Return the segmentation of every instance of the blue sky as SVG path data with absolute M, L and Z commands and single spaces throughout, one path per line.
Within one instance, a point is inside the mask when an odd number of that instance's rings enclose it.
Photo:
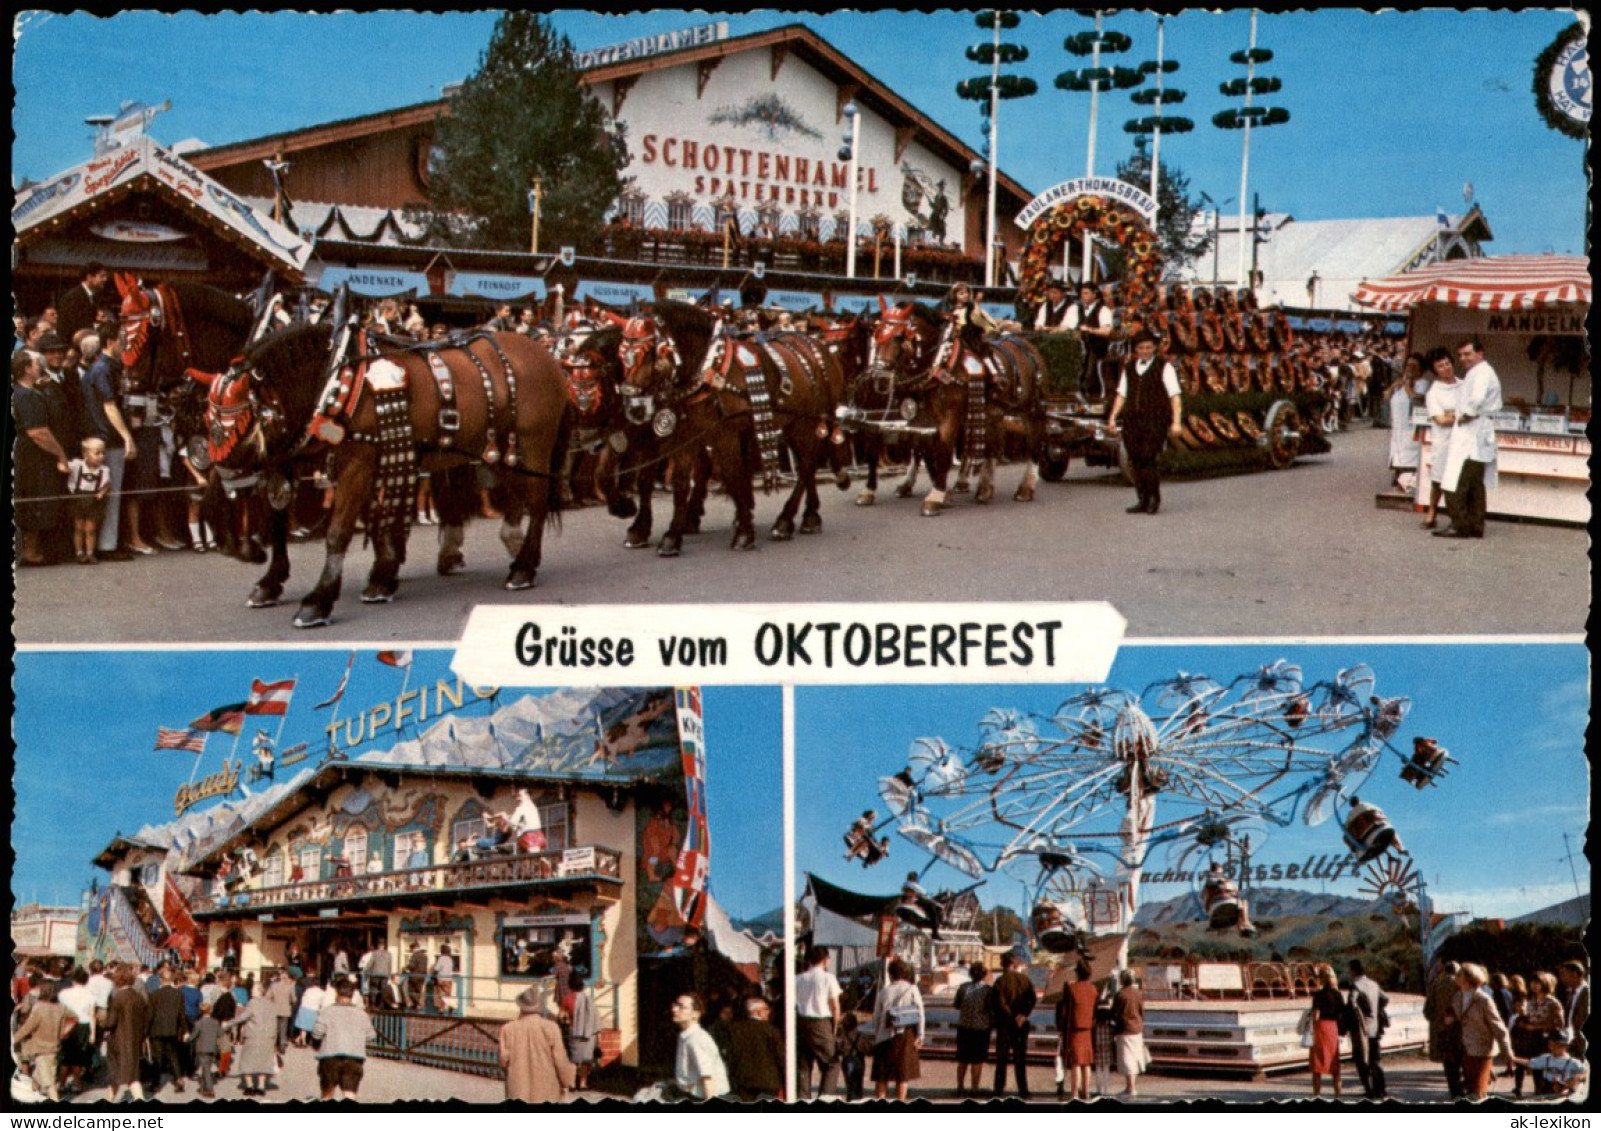
M 1589 787 L 1583 741 L 1589 706 L 1589 663 L 1582 645 L 1513 644 L 1503 645 L 1230 645 L 1123 647 L 1106 685 L 1137 692 L 1180 671 L 1208 674 L 1223 682 L 1284 657 L 1302 666 L 1308 684 L 1363 661 L 1375 671 L 1378 696 L 1411 696 L 1413 709 L 1394 742 L 1409 752 L 1413 736 L 1435 737 L 1459 761 L 1439 786 L 1418 791 L 1398 780 L 1400 763 L 1389 755 L 1359 793 L 1385 810 L 1422 871 L 1438 910 L 1511 917 L 1576 895 L 1565 852 L 1582 853 L 1588 822 Z M 865 808 L 887 814 L 876 793 L 876 779 L 906 766 L 909 745 L 927 735 L 970 750 L 978 741 L 977 722 L 993 706 L 1050 714 L 1074 689 L 1057 686 L 1017 687 L 797 689 L 797 866 L 838 884 L 872 893 L 893 893 L 909 869 L 921 869 L 929 859 L 911 844 L 893 837 L 889 860 L 869 870 L 844 860 L 840 836 Z M 1256 862 L 1299 862 L 1312 855 L 1342 853 L 1339 830 L 1333 822 L 1272 830 L 1258 847 Z M 1004 875 L 980 893 L 984 904 L 1021 905 L 1021 886 Z M 928 886 L 960 889 L 972 881 L 941 862 L 928 872 Z M 1183 885 L 1147 885 L 1141 898 L 1156 901 L 1185 893 Z M 1580 854 L 1575 863 L 1583 890 L 1589 891 L 1589 866 Z M 1341 881 L 1326 889 L 1356 896 L 1358 884 Z
M 1496 236 L 1489 253 L 1583 253 L 1583 145 L 1546 127 L 1536 111 L 1531 89 L 1534 59 L 1574 17 L 1562 10 L 1381 12 L 1328 9 L 1261 16 L 1258 43 L 1276 53 L 1263 72 L 1283 79 L 1283 91 L 1267 100 L 1293 112 L 1289 124 L 1253 133 L 1250 185 L 1267 209 L 1307 219 L 1430 215 L 1438 207 L 1460 212 L 1463 184 L 1471 182 Z M 114 113 L 121 100 L 174 103 L 152 130 L 166 144 L 193 137 L 219 144 L 427 100 L 472 71 L 493 27 L 494 13 L 270 14 L 178 15 L 132 12 L 104 19 L 84 14 L 23 16 L 15 44 L 14 177 L 44 178 L 82 160 L 90 151 L 86 115 Z M 980 69 L 962 58 L 964 47 L 983 38 L 969 13 L 892 12 L 816 14 L 758 11 L 727 16 L 733 36 L 802 20 L 934 119 L 976 146 L 983 132 L 978 108 L 955 97 L 954 84 Z M 1062 39 L 1092 25 L 1066 10 L 1028 16 L 1008 40 L 1029 46 L 1032 58 L 1015 70 L 1036 79 L 1040 93 L 1002 107 L 1001 166 L 1034 193 L 1085 172 L 1088 97 L 1056 90 L 1054 76 L 1083 63 L 1061 49 Z M 1167 20 L 1166 56 L 1182 64 L 1171 84 L 1189 92 L 1180 112 L 1198 122 L 1194 133 L 1164 139 L 1163 154 L 1219 203 L 1239 194 L 1240 135 L 1211 127 L 1211 115 L 1229 106 L 1217 85 L 1242 73 L 1226 56 L 1247 46 L 1248 15 L 1190 11 Z M 572 11 L 556 13 L 556 25 L 581 49 L 707 21 L 713 16 L 670 10 L 619 17 Z M 1096 167 L 1106 173 L 1132 148 L 1121 123 L 1147 112 L 1118 94 L 1103 97 Z M 1123 64 L 1155 57 L 1155 17 L 1125 12 L 1107 23 L 1135 41 Z
M 327 743 L 323 730 L 333 712 L 312 707 L 334 693 L 350 653 L 346 649 L 315 651 L 115 651 L 95 653 L 22 653 L 16 657 L 14 737 L 16 748 L 13 894 L 20 900 L 74 906 L 92 876 L 107 877 L 90 862 L 119 830 L 124 834 L 171 819 L 173 791 L 189 779 L 196 760 L 187 753 L 152 750 L 158 726 L 179 727 L 208 710 L 246 698 L 252 680 L 300 679 L 281 735 L 280 750 L 307 740 L 312 756 L 296 770 L 314 764 Z M 780 692 L 775 688 L 706 688 L 705 693 L 712 892 L 736 918 L 758 916 L 783 904 Z M 343 719 L 400 694 L 405 673 L 359 652 L 339 715 Z M 455 682 L 448 668 L 451 651 L 416 652 L 408 688 L 431 687 L 440 678 Z M 218 733 L 209 739 L 199 776 L 215 771 L 229 751 L 232 737 Z M 486 714 L 489 704 L 468 701 L 462 715 Z M 385 746 L 368 744 L 347 751 L 354 756 Z M 502 701 L 539 690 L 502 691 Z M 247 752 L 253 727 L 242 736 L 240 752 Z

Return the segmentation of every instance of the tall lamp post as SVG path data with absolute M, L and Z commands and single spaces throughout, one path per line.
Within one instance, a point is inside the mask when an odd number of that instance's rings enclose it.
M 850 278 L 856 277 L 856 230 L 858 219 L 858 159 L 861 116 L 860 109 L 855 100 L 850 100 L 843 107 L 842 112 L 849 121 L 839 153 L 839 159 L 849 161 L 849 200 L 846 260 L 846 275 Z
M 528 195 L 528 201 L 531 217 L 531 254 L 537 255 L 539 250 L 539 231 L 543 193 L 542 178 L 534 177 Z

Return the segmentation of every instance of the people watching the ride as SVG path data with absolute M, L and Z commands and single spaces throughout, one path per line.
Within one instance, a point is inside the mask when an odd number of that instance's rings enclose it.
M 878 994 L 873 1013 L 874 1053 L 872 1070 L 876 1099 L 887 1099 L 890 1085 L 894 1084 L 897 1101 L 906 1101 L 910 1084 L 921 1077 L 919 1052 L 925 1037 L 925 1016 L 923 999 L 916 985 L 914 969 L 901 958 L 890 959 L 887 970 L 888 983 Z
M 812 1077 L 814 1066 L 819 1076 L 818 1095 L 831 1096 L 837 1090 L 839 1066 L 836 1038 L 841 1018 L 842 988 L 829 968 L 830 954 L 828 949 L 814 945 L 805 953 L 806 971 L 795 982 L 798 1056 L 798 1099 L 812 1099 Z
M 969 968 L 969 981 L 957 989 L 954 1002 L 958 1015 L 956 1033 L 957 1097 L 979 1094 L 982 1071 L 989 1060 L 990 1037 L 994 1024 L 992 1003 L 994 988 L 987 983 L 987 970 L 982 962 L 973 962 Z
M 1026 1100 L 1030 1095 L 1026 1072 L 1028 1034 L 1032 1028 L 1031 1015 L 1037 1001 L 1037 994 L 1027 974 L 1026 966 L 1014 952 L 1008 952 L 1001 957 L 1002 974 L 995 984 L 993 999 L 996 1040 L 995 1048 L 996 1066 L 993 1093 L 996 1099 L 1004 1095 L 1007 1071 L 1009 1064 L 1015 1073 L 1018 1095 Z

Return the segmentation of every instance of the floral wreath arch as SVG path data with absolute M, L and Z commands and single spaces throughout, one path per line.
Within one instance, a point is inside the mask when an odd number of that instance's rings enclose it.
M 1062 202 L 1038 217 L 1030 227 L 1021 262 L 1020 301 L 1031 306 L 1043 301 L 1051 263 L 1058 261 L 1058 250 L 1063 241 L 1079 241 L 1087 233 L 1115 242 L 1127 252 L 1127 269 L 1120 283 L 1119 306 L 1128 312 L 1157 307 L 1163 264 L 1155 233 L 1144 217 L 1130 206 L 1106 196 L 1089 194 Z

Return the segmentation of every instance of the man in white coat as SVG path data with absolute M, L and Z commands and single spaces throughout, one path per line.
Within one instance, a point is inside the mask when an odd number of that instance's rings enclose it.
M 1434 532 L 1436 537 L 1483 538 L 1488 490 L 1497 486 L 1495 425 L 1490 416 L 1502 408 L 1501 386 L 1497 375 L 1486 360 L 1482 343 L 1475 335 L 1459 342 L 1455 350 L 1460 367 L 1464 372 L 1448 450 L 1442 485 L 1447 492 L 1451 524 L 1448 529 Z

